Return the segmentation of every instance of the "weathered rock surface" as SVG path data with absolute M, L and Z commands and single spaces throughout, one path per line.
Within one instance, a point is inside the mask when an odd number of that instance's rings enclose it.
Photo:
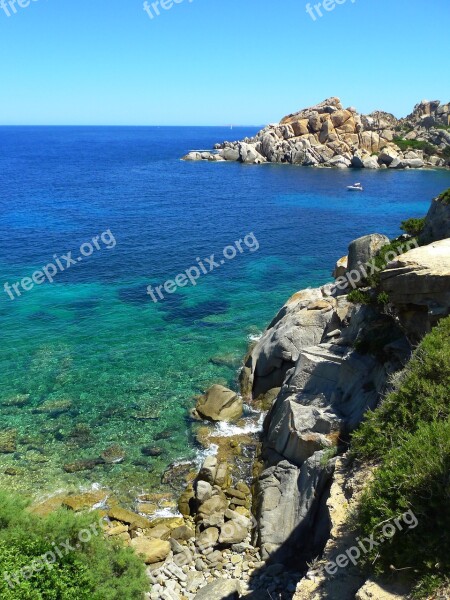
M 143 556 L 146 564 L 152 564 L 160 562 L 166 559 L 171 549 L 170 542 L 157 539 L 150 539 L 143 537 L 138 537 L 131 540 L 131 545 L 138 554 Z
M 421 234 L 421 240 L 426 243 L 442 240 L 443 239 L 450 238 L 450 201 L 444 199 L 445 197 L 443 193 L 442 195 L 434 199 L 427 214 L 424 229 Z
M 330 331 L 340 325 L 340 319 L 335 308 L 337 301 L 333 298 L 325 295 L 325 291 L 321 289 L 307 289 L 299 292 L 291 297 L 272 322 L 255 346 L 247 362 L 249 384 L 253 390 L 253 394 L 255 398 L 276 387 L 281 387 L 288 370 L 294 366 L 303 348 L 316 345 L 322 340 L 326 332 Z M 317 301 L 324 301 L 322 305 L 316 305 Z
M 215 421 L 231 421 L 241 418 L 243 411 L 243 400 L 234 392 L 220 385 L 214 385 L 197 401 L 196 410 L 200 416 Z
M 246 364 L 248 382 L 252 382 L 253 398 L 277 384 L 282 387 L 266 418 L 264 426 L 263 451 L 266 467 L 257 484 L 256 516 L 258 521 L 258 536 L 256 540 L 263 558 L 282 555 L 282 561 L 293 555 L 300 561 L 319 553 L 328 536 L 325 502 L 334 464 L 333 458 L 340 440 L 360 423 L 366 410 L 374 408 L 385 389 L 389 375 L 400 368 L 410 352 L 410 347 L 393 318 L 380 314 L 372 306 L 354 305 L 331 284 L 322 288 L 303 290 L 294 295 L 282 309 L 255 346 Z M 370 259 L 373 253 L 388 240 L 382 236 L 368 236 L 354 254 L 364 260 Z M 363 347 L 367 342 L 381 344 L 378 356 L 369 351 L 359 352 L 354 347 Z
M 256 511 L 258 523 L 256 544 L 260 547 L 262 559 L 276 556 L 277 562 L 295 560 L 299 566 L 302 560 L 311 552 L 323 546 L 327 537 L 327 531 L 320 528 L 313 532 L 313 525 L 318 522 L 317 515 L 321 508 L 321 497 L 325 488 L 330 481 L 334 466 L 333 461 L 324 461 L 324 452 L 317 452 L 299 468 L 285 460 L 265 470 L 258 479 L 256 498 Z
M 377 253 L 384 245 L 389 244 L 390 240 L 387 236 L 376 233 L 361 237 L 351 242 L 349 246 L 348 261 L 348 271 L 359 270 L 361 266 L 365 266 L 374 258 Z
M 350 563 L 343 569 L 339 569 L 334 575 L 330 575 L 325 569 L 330 562 L 350 548 L 356 545 L 356 535 L 349 523 L 349 516 L 356 508 L 363 487 L 370 477 L 370 472 L 366 469 L 360 469 L 359 465 L 354 469 L 350 468 L 345 457 L 338 457 L 336 461 L 329 495 L 326 501 L 326 507 L 329 523 L 329 536 L 321 557 L 298 584 L 293 600 L 354 600 L 356 591 L 363 585 L 365 578 L 358 567 Z
M 445 239 L 431 244 L 410 250 L 387 265 L 386 269 L 381 274 L 381 288 L 389 294 L 390 301 L 395 305 L 401 322 L 413 340 L 417 341 L 432 329 L 437 320 L 450 314 L 450 239 Z

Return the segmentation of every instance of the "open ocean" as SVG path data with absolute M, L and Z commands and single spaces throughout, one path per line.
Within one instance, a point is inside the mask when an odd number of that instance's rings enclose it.
M 291 294 L 300 289 L 328 282 L 336 259 L 345 254 L 350 240 L 372 232 L 398 236 L 400 220 L 425 215 L 432 198 L 450 186 L 449 171 L 342 171 L 278 165 L 251 166 L 234 163 L 187 163 L 179 159 L 191 149 L 210 149 L 215 142 L 253 135 L 257 128 L 96 127 L 4 127 L 0 131 L 0 437 L 13 428 L 17 431 L 16 452 L 0 453 L 0 487 L 38 494 L 99 484 L 110 486 L 122 496 L 132 498 L 137 492 L 158 490 L 161 474 L 172 460 L 194 460 L 198 453 L 188 415 L 194 397 L 215 382 L 236 388 L 238 369 L 252 336 L 257 336 Z M 252 252 L 244 243 L 243 252 L 183 288 L 155 303 L 146 292 L 147 285 L 157 286 L 198 264 L 197 258 L 223 257 L 222 250 L 251 233 L 260 247 Z M 39 269 L 69 253 L 80 261 L 54 276 L 54 282 L 37 285 L 12 300 L 4 289 Z M 99 464 L 90 470 L 67 474 L 62 466 L 83 459 L 94 460 L 113 443 L 125 449 L 125 460 L 119 464 Z M 80 247 L 107 230 L 110 249 L 100 240 L 90 256 L 80 256 Z M 345 188 L 356 180 L 363 182 L 365 193 L 349 194 Z M 158 458 L 143 455 L 143 446 L 159 446 L 163 452 Z

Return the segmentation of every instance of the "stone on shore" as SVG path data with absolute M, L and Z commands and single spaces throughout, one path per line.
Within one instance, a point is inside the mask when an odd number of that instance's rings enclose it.
M 158 539 L 150 539 L 143 537 L 138 537 L 131 540 L 131 547 L 140 555 L 142 555 L 146 564 L 151 564 L 158 563 L 166 559 L 170 552 L 171 549 L 170 542 Z
M 230 580 L 220 579 L 209 584 L 202 588 L 195 596 L 194 600 L 238 600 L 241 594 L 241 588 L 238 580 Z
M 220 385 L 213 385 L 197 402 L 196 409 L 199 415 L 204 418 L 214 421 L 233 421 L 239 419 L 243 413 L 243 400 L 233 391 Z

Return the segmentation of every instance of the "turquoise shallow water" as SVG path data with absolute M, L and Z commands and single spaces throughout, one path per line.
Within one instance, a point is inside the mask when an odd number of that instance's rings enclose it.
M 0 141 L 4 150 L 0 160 L 0 271 L 1 275 L 0 432 L 17 431 L 14 452 L 0 454 L 0 486 L 39 494 L 100 484 L 110 486 L 124 497 L 158 489 L 163 471 L 173 460 L 194 460 L 198 453 L 188 412 L 194 396 L 216 382 L 235 387 L 239 363 L 247 348 L 249 337 L 260 332 L 285 300 L 298 289 L 327 282 L 335 260 L 344 254 L 350 239 L 375 231 L 397 236 L 401 219 L 425 214 L 431 198 L 450 185 L 449 172 L 396 172 L 358 173 L 279 166 L 254 167 L 236 164 L 182 163 L 178 158 L 192 148 L 208 146 L 231 135 L 229 130 L 213 128 L 0 128 Z M 244 252 L 200 279 L 196 287 L 185 287 L 155 305 L 146 293 L 147 285 L 157 286 L 195 264 L 197 257 L 219 256 L 223 248 L 253 231 L 260 250 L 251 253 L 244 245 Z M 77 257 L 82 243 L 110 228 L 117 244 L 109 250 L 104 247 L 57 276 L 54 283 L 40 285 L 12 301 L 3 290 L 3 282 L 16 282 L 69 250 Z M 120 445 L 126 456 L 121 464 L 98 464 L 91 469 L 69 474 L 62 466 L 80 459 L 96 460 L 112 444 Z M 40 412 L 50 401 L 67 401 L 66 410 L 51 414 Z M 355 179 L 364 181 L 365 194 L 347 194 L 345 187 Z M 144 446 L 158 446 L 163 454 L 152 458 L 141 453 Z M 232 132 L 237 138 L 254 133 L 251 128 Z

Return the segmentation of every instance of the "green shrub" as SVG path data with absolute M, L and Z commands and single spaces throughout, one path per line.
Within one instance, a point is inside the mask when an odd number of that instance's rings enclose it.
M 371 301 L 371 296 L 369 292 L 365 292 L 356 288 L 349 293 L 347 297 L 348 301 L 357 304 L 369 304 Z
M 425 217 L 421 218 L 411 218 L 402 222 L 401 227 L 402 231 L 404 231 L 408 234 L 414 237 L 419 236 L 422 231 L 425 225 Z
M 364 459 L 382 459 L 388 451 L 400 447 L 404 434 L 415 432 L 420 423 L 450 418 L 449 392 L 450 388 L 450 317 L 447 317 L 425 337 L 400 377 L 400 382 L 395 390 L 389 394 L 377 409 L 368 413 L 358 430 L 353 434 L 352 445 L 353 453 Z
M 129 549 L 118 543 L 106 539 L 102 532 L 99 515 L 94 512 L 82 516 L 62 509 L 45 518 L 38 517 L 27 512 L 23 501 L 2 492 L 0 496 L 0 599 L 8 600 L 141 600 L 150 587 L 142 561 Z M 33 572 L 25 571 L 25 575 L 33 574 L 28 579 L 24 578 L 22 570 L 47 553 L 54 553 L 56 561 L 46 567 L 41 560 Z M 79 533 L 86 530 L 82 538 L 84 542 L 80 542 Z M 9 575 L 11 584 L 4 578 Z M 89 542 L 86 532 L 91 532 Z M 59 549 L 60 556 L 55 552 L 55 548 Z M 48 554 L 51 563 L 54 558 Z M 67 542 L 73 549 L 68 548 Z
M 386 292 L 382 292 L 378 294 L 377 298 L 377 302 L 382 305 L 384 305 L 389 304 L 390 300 L 389 294 Z
M 366 536 L 373 534 L 376 540 L 384 536 L 384 540 L 366 556 L 367 561 L 373 563 L 379 575 L 388 572 L 393 568 L 415 579 L 432 576 L 438 577 L 450 571 L 450 512 L 449 508 L 450 496 L 450 419 L 442 422 L 422 423 L 415 432 L 406 436 L 401 447 L 392 449 L 387 455 L 382 465 L 375 473 L 374 479 L 362 496 L 359 508 L 359 527 Z M 383 531 L 383 525 L 388 521 L 394 524 L 394 519 L 409 512 L 406 522 L 401 521 L 402 528 L 396 526 L 394 534 Z
M 447 205 L 450 204 L 450 188 L 449 188 L 439 196 L 439 200 L 442 202 Z
M 424 154 L 429 156 L 437 153 L 439 149 L 428 142 L 424 141 L 412 140 L 406 140 L 400 137 L 395 137 L 394 142 L 402 151 L 415 150 L 423 150 Z

